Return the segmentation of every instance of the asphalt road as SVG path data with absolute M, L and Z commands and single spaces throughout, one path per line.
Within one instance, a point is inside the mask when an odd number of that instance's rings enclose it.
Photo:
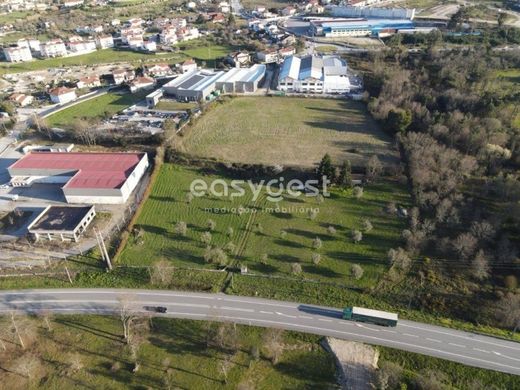
M 280 328 L 385 346 L 441 358 L 473 366 L 520 375 L 520 343 L 415 322 L 400 320 L 397 327 L 389 328 L 341 320 L 341 309 L 247 297 L 233 296 L 221 294 L 192 293 L 158 290 L 77 289 L 49 289 L 45 290 L 0 291 L 0 314 L 5 314 L 13 310 L 31 312 L 46 310 L 61 314 L 84 313 L 108 314 L 121 310 L 121 300 L 131 302 L 130 309 L 139 312 L 151 311 L 146 307 L 163 306 L 168 308 L 167 316 L 200 320 L 227 321 L 250 325 Z

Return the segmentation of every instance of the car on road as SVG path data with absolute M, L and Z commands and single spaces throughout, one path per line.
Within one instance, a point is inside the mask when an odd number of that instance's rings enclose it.
M 163 306 L 145 306 L 144 308 L 145 310 L 154 312 L 159 313 L 165 313 L 167 312 L 167 308 Z
M 397 313 L 393 313 L 370 309 L 358 307 L 346 307 L 343 312 L 343 319 L 359 322 L 369 323 L 377 325 L 388 326 L 394 327 L 397 325 L 398 317 Z

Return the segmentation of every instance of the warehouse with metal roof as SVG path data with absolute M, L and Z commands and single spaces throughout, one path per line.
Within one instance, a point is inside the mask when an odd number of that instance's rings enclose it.
M 309 55 L 304 57 L 290 56 L 285 60 L 280 71 L 278 81 L 278 89 L 285 92 L 304 93 L 322 93 L 331 94 L 346 93 L 350 91 L 350 81 L 347 72 L 347 64 L 345 60 L 336 56 L 317 56 Z
M 177 77 L 163 86 L 163 90 L 165 94 L 176 97 L 178 100 L 191 101 L 209 100 L 210 96 L 216 89 L 215 84 L 218 79 L 225 73 L 221 71 L 216 72 L 209 70 L 198 70 L 194 69 Z
M 249 68 L 233 68 L 221 76 L 216 82 L 216 88 L 224 93 L 241 93 L 256 92 L 258 85 L 264 78 L 266 69 L 266 65 L 262 64 L 256 64 Z
M 99 153 L 77 152 L 30 152 L 7 168 L 11 178 L 10 184 L 15 187 L 30 186 L 34 183 L 47 183 L 60 185 L 67 203 L 97 204 L 116 204 L 125 203 L 143 176 L 148 166 L 147 153 Z

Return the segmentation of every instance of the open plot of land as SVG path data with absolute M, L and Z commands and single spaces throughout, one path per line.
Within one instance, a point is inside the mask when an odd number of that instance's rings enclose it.
M 56 113 L 50 116 L 46 119 L 49 125 L 56 127 L 72 125 L 77 119 L 87 119 L 109 117 L 118 112 L 130 106 L 143 98 L 143 94 L 124 94 L 108 93 L 101 96 L 72 106 Z
M 243 163 L 311 167 L 318 163 L 325 153 L 329 153 L 334 161 L 339 162 L 348 159 L 354 164 L 362 164 L 366 159 L 375 154 L 383 161 L 395 161 L 396 154 L 392 149 L 391 140 L 368 114 L 363 103 L 353 101 L 330 99 L 274 97 L 239 97 L 217 105 L 204 115 L 188 130 L 183 143 L 186 152 L 197 156 L 215 158 L 219 160 Z
M 133 336 L 131 346 L 122 339 L 123 330 L 119 318 L 111 316 L 82 316 L 72 315 L 51 317 L 45 321 L 40 318 L 15 318 L 27 348 L 23 350 L 14 334 L 2 334 L 2 344 L 8 349 L 0 355 L 0 382 L 5 389 L 139 389 L 236 389 L 241 384 L 247 388 L 279 389 L 316 388 L 335 388 L 335 370 L 333 357 L 318 345 L 319 337 L 286 332 L 276 336 L 281 350 L 277 364 L 272 363 L 269 345 L 264 340 L 265 334 L 276 334 L 265 329 L 242 326 L 224 325 L 192 321 L 155 318 L 149 324 L 145 318 L 132 322 Z M 4 317 L 0 319 L 1 327 L 8 328 L 8 318 Z M 137 361 L 138 369 L 133 373 Z
M 222 248 L 232 241 L 236 249 L 227 251 L 230 264 L 246 264 L 251 272 L 272 275 L 291 275 L 293 263 L 300 263 L 304 277 L 360 286 L 372 286 L 387 268 L 386 254 L 389 249 L 398 245 L 400 234 L 405 224 L 403 220 L 382 211 L 386 203 L 391 201 L 406 205 L 409 201 L 404 189 L 395 183 L 385 182 L 370 185 L 361 199 L 354 199 L 349 192 L 334 192 L 319 205 L 315 198 L 303 196 L 297 198 L 289 197 L 279 202 L 280 210 L 275 213 L 276 204 L 268 200 L 265 191 L 255 202 L 251 191 L 245 186 L 245 195 L 241 197 L 224 197 L 210 196 L 196 197 L 188 204 L 186 200 L 192 180 L 202 179 L 208 183 L 216 179 L 228 179 L 221 175 L 210 175 L 194 168 L 187 168 L 166 164 L 162 168 L 136 224 L 143 230 L 142 236 L 130 240 L 121 256 L 121 262 L 131 265 L 148 265 L 160 259 L 168 260 L 173 266 L 214 268 L 203 259 L 207 244 L 201 242 L 202 234 L 208 230 L 208 220 L 214 220 L 216 227 L 211 233 L 211 245 Z M 354 243 L 351 238 L 351 229 L 361 229 L 362 218 L 368 218 L 374 226 L 373 230 L 364 234 L 364 239 L 359 243 Z M 351 276 L 351 266 L 358 263 L 365 270 L 362 279 L 354 280 Z M 175 233 L 175 225 L 182 221 L 189 226 L 184 237 Z M 322 255 L 319 264 L 313 264 L 312 259 L 313 252 Z M 313 241 L 317 237 L 323 242 L 321 248 L 313 249 Z M 311 219 L 308 213 L 310 209 L 320 209 L 315 218 Z M 236 211 L 241 205 L 246 211 L 241 214 Z M 226 231 L 231 227 L 234 233 L 228 236 Z M 336 232 L 328 231 L 331 225 Z
M 14 64 L 0 63 L 0 73 L 15 73 L 57 67 L 65 67 L 77 65 L 90 65 L 106 63 L 132 62 L 141 61 L 156 61 L 172 63 L 179 62 L 185 58 L 182 54 L 166 54 L 162 55 L 141 53 L 129 51 L 110 49 L 103 49 L 87 54 L 69 57 L 63 57 L 39 60 L 35 60 L 28 62 Z

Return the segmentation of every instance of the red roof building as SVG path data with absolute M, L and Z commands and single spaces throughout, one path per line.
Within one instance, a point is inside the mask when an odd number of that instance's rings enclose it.
M 70 152 L 34 152 L 26 155 L 9 167 L 8 171 L 12 179 L 10 183 L 14 186 L 27 186 L 37 182 L 63 184 L 62 190 L 68 203 L 124 203 L 138 183 L 148 166 L 147 153 L 92 153 Z

